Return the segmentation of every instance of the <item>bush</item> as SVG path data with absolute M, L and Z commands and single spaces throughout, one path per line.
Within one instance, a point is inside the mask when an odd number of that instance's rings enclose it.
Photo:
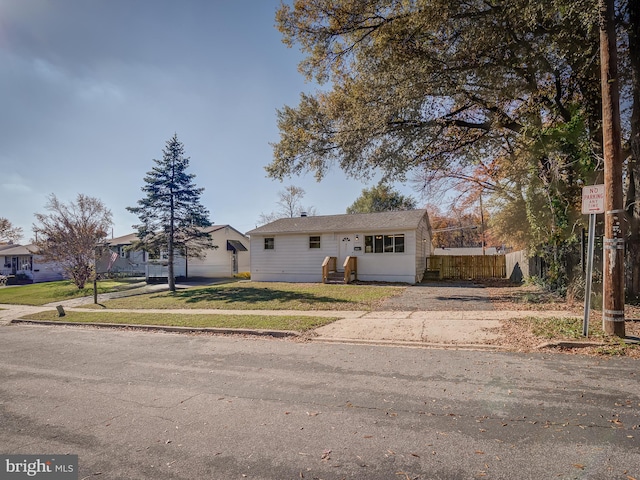
M 244 279 L 249 280 L 251 277 L 250 272 L 240 272 L 238 273 L 233 275 L 234 278 Z

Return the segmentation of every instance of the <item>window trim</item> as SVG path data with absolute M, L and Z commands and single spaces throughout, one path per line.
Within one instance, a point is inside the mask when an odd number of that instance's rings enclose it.
M 364 240 L 365 252 L 366 254 L 405 253 L 405 249 L 406 243 L 405 244 L 406 235 L 403 233 L 398 233 L 394 234 L 378 234 L 364 235 Z
M 312 235 L 314 236 L 309 236 L 309 249 L 321 249 L 321 236 L 319 235 Z
M 275 250 L 275 237 L 264 237 L 264 241 L 263 248 L 265 250 Z

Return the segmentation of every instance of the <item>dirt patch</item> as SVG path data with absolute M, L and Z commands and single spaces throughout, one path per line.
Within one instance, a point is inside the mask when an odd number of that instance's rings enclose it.
M 608 337 L 595 337 L 587 339 L 560 336 L 552 338 L 545 338 L 534 334 L 531 322 L 515 320 L 503 320 L 499 330 L 502 335 L 500 339 L 492 343 L 506 347 L 513 351 L 526 352 L 540 351 L 543 344 L 542 350 L 560 351 L 564 353 L 606 356 L 622 355 L 634 358 L 640 358 L 640 346 L 632 348 L 625 347 L 619 339 Z M 482 281 L 482 283 L 495 310 L 515 311 L 531 311 L 531 316 L 535 317 L 536 311 L 567 311 L 581 317 L 584 315 L 584 304 L 580 302 L 568 302 L 563 298 L 532 285 L 518 286 L 506 281 L 498 280 Z M 625 332 L 628 337 L 640 338 L 640 306 L 625 305 Z M 588 341 L 593 342 L 594 346 L 572 348 L 563 346 L 548 346 L 558 344 L 564 341 L 579 342 Z M 594 310 L 590 312 L 589 324 L 599 326 L 602 322 L 602 311 Z

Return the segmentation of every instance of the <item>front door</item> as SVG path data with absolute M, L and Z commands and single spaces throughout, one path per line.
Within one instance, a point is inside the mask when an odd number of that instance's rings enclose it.
M 353 235 L 341 235 L 339 239 L 339 257 L 338 255 L 336 270 L 341 272 L 345 271 L 343 266 L 345 261 L 348 256 L 352 255 L 354 238 Z
M 12 275 L 16 275 L 18 268 L 19 261 L 19 257 L 12 257 L 11 260 L 11 273 Z

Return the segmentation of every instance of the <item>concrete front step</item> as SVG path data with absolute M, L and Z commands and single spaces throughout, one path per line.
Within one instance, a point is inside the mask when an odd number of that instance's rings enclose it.
M 342 272 L 330 272 L 327 278 L 327 279 L 326 283 L 339 284 L 344 284 L 344 273 Z

